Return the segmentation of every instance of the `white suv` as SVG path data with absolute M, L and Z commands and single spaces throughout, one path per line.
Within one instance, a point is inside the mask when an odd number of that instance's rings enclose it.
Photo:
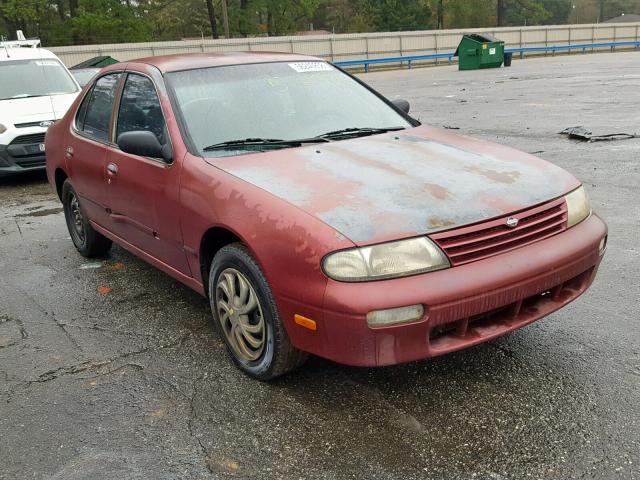
M 39 48 L 39 41 L 19 41 L 15 42 L 0 42 L 0 178 L 8 175 L 45 168 L 44 141 L 45 135 L 49 126 L 64 115 L 80 91 L 78 84 L 68 70 L 52 52 Z

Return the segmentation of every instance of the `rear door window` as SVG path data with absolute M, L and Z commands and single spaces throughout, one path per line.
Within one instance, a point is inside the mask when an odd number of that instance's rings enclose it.
M 78 129 L 94 139 L 104 142 L 109 141 L 109 132 L 111 117 L 116 91 L 121 74 L 117 73 L 104 76 L 97 80 L 91 91 L 85 98 L 78 112 L 77 125 Z

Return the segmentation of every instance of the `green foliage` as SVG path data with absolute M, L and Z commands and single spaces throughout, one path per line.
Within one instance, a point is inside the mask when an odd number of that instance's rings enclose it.
M 496 17 L 496 3 L 491 1 L 487 2 L 448 0 L 443 0 L 444 16 L 444 28 L 475 28 L 495 25 Z
M 31 34 L 32 29 L 37 34 L 37 27 L 35 27 L 42 14 L 47 2 L 43 0 L 0 0 L 0 27 L 4 24 L 5 30 L 14 29 L 22 29 L 27 35 Z M 0 28 L 1 33 L 3 28 Z
M 525 25 L 540 24 L 549 19 L 553 15 L 545 7 L 544 2 L 536 0 L 505 0 L 506 16 L 506 25 Z M 553 3 L 558 3 L 557 0 Z
M 253 8 L 258 14 L 258 31 L 272 35 L 281 35 L 294 32 L 300 29 L 306 29 L 309 20 L 320 4 L 320 0 L 255 0 L 253 3 Z
M 432 28 L 432 13 L 429 3 L 422 0 L 372 0 L 369 2 L 374 14 L 376 30 L 385 31 L 394 31 L 423 30 Z
M 205 37 L 211 37 L 216 32 L 224 32 L 222 1 L 227 1 L 230 36 L 235 37 L 259 35 L 283 35 L 309 30 L 310 26 L 339 33 L 355 32 L 420 30 L 437 28 L 439 17 L 446 28 L 492 27 L 499 21 L 507 25 L 566 23 L 570 15 L 572 23 L 578 10 L 572 10 L 569 0 L 295 0 L 211 0 L 211 16 L 207 6 L 207 0 L 0 0 L 0 34 L 13 38 L 17 29 L 22 29 L 27 36 L 40 37 L 45 45 L 130 42 Z M 608 18 L 624 12 L 632 14 L 640 2 L 636 0 L 571 0 L 579 5 L 590 2 Z
M 566 24 L 572 7 L 572 2 L 553 0 L 540 0 L 542 5 L 549 13 L 549 15 L 542 23 L 550 25 Z
M 81 43 L 88 44 L 107 42 L 121 36 L 133 42 L 151 40 L 151 26 L 139 6 L 129 5 L 118 0 L 80 0 L 77 16 L 69 21 L 72 37 Z

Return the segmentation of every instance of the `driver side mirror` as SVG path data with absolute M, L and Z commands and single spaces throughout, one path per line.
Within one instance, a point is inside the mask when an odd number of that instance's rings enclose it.
M 407 100 L 401 99 L 397 99 L 392 101 L 393 105 L 400 109 L 402 111 L 407 114 L 409 114 L 410 110 L 410 104 Z
M 162 145 L 159 141 L 155 134 L 149 131 L 135 131 L 125 132 L 118 136 L 117 143 L 119 148 L 124 152 L 129 154 L 161 159 L 166 163 L 171 163 L 172 159 L 172 150 L 169 144 Z

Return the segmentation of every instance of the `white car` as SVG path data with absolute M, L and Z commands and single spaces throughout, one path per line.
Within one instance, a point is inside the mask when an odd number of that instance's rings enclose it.
M 55 121 L 62 118 L 81 90 L 77 82 L 58 58 L 51 52 L 39 47 L 39 41 L 19 41 L 15 42 L 0 42 L 0 178 L 8 175 L 45 168 L 44 138 L 48 127 Z

